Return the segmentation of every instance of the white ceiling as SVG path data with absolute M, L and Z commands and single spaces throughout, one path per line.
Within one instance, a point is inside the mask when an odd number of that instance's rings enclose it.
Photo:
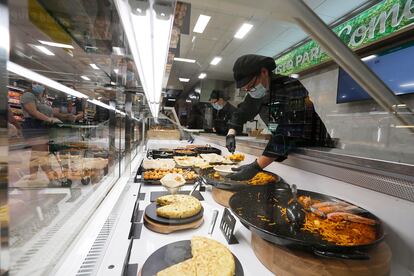
M 190 89 L 198 80 L 199 72 L 206 72 L 209 79 L 232 80 L 232 68 L 236 59 L 245 54 L 257 54 L 269 56 L 274 56 L 307 37 L 305 33 L 298 27 L 288 22 L 274 19 L 264 5 L 253 8 L 241 5 L 241 1 L 230 0 L 222 1 L 190 0 L 191 8 L 190 35 L 181 35 L 180 57 L 198 60 L 195 64 L 186 63 L 174 61 L 171 78 L 183 77 L 192 79 L 189 83 L 184 84 L 184 89 Z M 304 0 L 327 24 L 329 24 L 342 17 L 361 5 L 370 1 L 364 0 Z M 192 31 L 200 14 L 211 15 L 211 19 L 202 35 Z M 254 25 L 253 29 L 248 33 L 244 39 L 238 39 L 232 38 L 240 26 L 246 22 Z M 214 56 L 222 56 L 222 62 L 215 66 L 209 64 Z

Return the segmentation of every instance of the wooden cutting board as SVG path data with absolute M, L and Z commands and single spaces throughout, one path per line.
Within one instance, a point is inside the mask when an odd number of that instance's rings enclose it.
M 227 190 L 220 189 L 215 187 L 212 187 L 212 196 L 215 201 L 219 204 L 225 207 L 229 208 L 229 200 L 234 193 L 235 195 L 235 192 Z
M 319 257 L 313 254 L 299 250 L 293 250 L 283 247 L 275 245 L 261 238 L 256 234 L 252 232 L 252 236 L 251 245 L 256 255 L 263 265 L 269 269 L 273 273 L 278 276 L 294 276 L 298 275 L 317 276 L 325 276 L 329 275 L 340 276 L 385 276 L 390 275 L 390 263 L 392 254 L 388 245 L 384 241 L 377 246 L 369 251 L 368 250 L 369 260 L 349 260 Z
M 150 219 L 145 215 L 144 216 L 144 225 L 149 229 L 153 231 L 158 233 L 167 234 L 178 231 L 189 229 L 195 229 L 202 225 L 202 224 L 204 220 L 202 216 L 200 219 L 187 224 L 171 225 L 161 224 L 154 221 Z

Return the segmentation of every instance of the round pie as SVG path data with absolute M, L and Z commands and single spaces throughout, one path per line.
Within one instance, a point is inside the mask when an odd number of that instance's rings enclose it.
M 158 216 L 166 218 L 175 219 L 186 218 L 191 217 L 198 214 L 201 210 L 201 204 L 199 200 L 192 196 L 186 195 L 167 195 L 160 197 L 156 199 L 156 203 L 162 207 L 157 208 L 156 212 Z

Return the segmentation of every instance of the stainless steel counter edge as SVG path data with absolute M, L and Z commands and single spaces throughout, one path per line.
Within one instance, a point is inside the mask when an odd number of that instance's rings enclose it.
M 294 153 L 290 154 L 288 159 L 283 162 L 283 164 L 346 182 L 358 186 L 414 202 L 414 166 L 407 164 L 401 164 L 379 160 L 358 157 L 333 153 L 311 149 L 299 149 Z M 261 155 L 267 142 L 248 141 L 236 138 L 238 151 L 257 156 Z M 212 143 L 225 147 L 225 137 L 211 134 L 200 134 L 195 136 L 207 144 Z

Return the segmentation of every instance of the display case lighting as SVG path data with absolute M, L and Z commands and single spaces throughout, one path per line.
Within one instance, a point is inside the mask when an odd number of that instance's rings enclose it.
M 36 49 L 40 52 L 41 52 L 46 55 L 51 56 L 55 56 L 55 54 L 45 47 L 41 45 L 33 45 L 35 48 Z
M 72 96 L 79 98 L 88 98 L 88 96 L 64 85 L 51 79 L 37 73 L 24 67 L 10 61 L 8 61 L 7 64 L 7 69 L 8 71 L 23 77 L 31 80 L 34 82 L 40 83 L 46 86 L 57 90 Z
M 200 14 L 193 30 L 193 32 L 199 33 L 203 33 L 205 29 L 211 18 L 211 17 L 206 15 Z
M 174 61 L 178 61 L 190 63 L 195 63 L 196 61 L 197 60 L 184 58 L 174 57 Z
M 212 65 L 216 65 L 221 62 L 222 58 L 220 57 L 214 57 L 210 63 Z
M 95 70 L 99 70 L 99 67 L 95 64 L 91 63 L 90 66 Z
M 234 36 L 235 38 L 239 39 L 243 39 L 246 35 L 252 28 L 253 26 L 252 24 L 244 23 L 238 30 Z
M 48 41 L 38 40 L 41 44 L 53 47 L 63 48 L 70 49 L 74 49 L 74 47 L 72 45 L 60 43 L 52 42 Z
M 158 116 L 161 95 L 165 69 L 167 61 L 171 31 L 173 22 L 175 6 L 175 1 L 160 1 L 156 0 L 140 1 L 135 1 L 115 0 L 115 4 L 121 19 L 122 24 L 138 71 L 141 83 L 147 99 L 151 112 L 154 117 Z M 141 13 L 136 9 L 141 9 Z
M 376 55 L 370 55 L 368 56 L 367 56 L 363 58 L 360 59 L 363 61 L 368 61 L 376 58 L 378 56 Z
M 90 81 L 91 79 L 89 77 L 82 75 L 81 77 L 83 80 Z

